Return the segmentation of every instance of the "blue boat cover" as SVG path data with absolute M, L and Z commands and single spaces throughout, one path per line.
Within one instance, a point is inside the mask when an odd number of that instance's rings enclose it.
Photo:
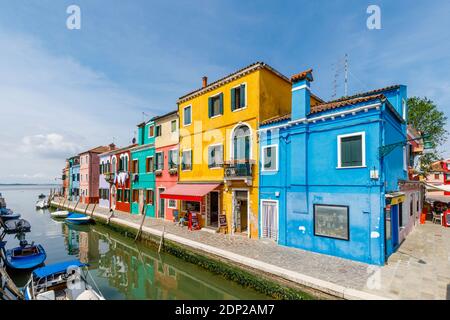
M 67 268 L 72 266 L 81 267 L 87 266 L 87 264 L 83 263 L 78 260 L 73 260 L 69 261 L 58 263 L 53 264 L 43 267 L 36 269 L 33 271 L 33 275 L 38 278 L 43 278 L 51 275 L 57 273 L 66 272 Z

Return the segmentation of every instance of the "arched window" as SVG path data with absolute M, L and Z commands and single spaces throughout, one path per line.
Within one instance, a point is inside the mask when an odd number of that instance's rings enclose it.
M 251 153 L 251 131 L 248 125 L 243 124 L 235 128 L 232 133 L 232 159 L 237 160 L 249 160 Z
M 117 160 L 115 156 L 113 157 L 112 158 L 112 171 L 113 173 L 117 173 Z

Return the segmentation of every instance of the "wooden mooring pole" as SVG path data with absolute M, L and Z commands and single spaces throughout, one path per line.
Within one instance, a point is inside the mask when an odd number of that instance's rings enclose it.
M 135 240 L 136 241 L 137 241 L 142 231 L 142 228 L 146 217 L 147 205 L 145 204 L 142 210 L 142 214 L 143 216 L 141 222 L 140 227 L 136 235 Z

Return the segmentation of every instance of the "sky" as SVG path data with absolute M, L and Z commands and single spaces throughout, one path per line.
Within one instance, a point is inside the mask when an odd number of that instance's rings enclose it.
M 0 183 L 59 183 L 65 158 L 99 145 L 105 145 L 114 142 L 121 147 L 129 144 L 136 132 L 136 125 L 144 119 L 176 109 L 176 98 L 200 87 L 202 76 L 207 75 L 210 82 L 256 61 L 263 61 L 287 76 L 310 68 L 314 70 L 313 92 L 326 100 L 344 95 L 344 55 L 348 54 L 348 95 L 394 84 L 408 85 L 408 96 L 429 97 L 450 117 L 450 1 L 372 1 L 354 0 L 281 1 L 228 1 L 72 0 L 0 1 L 0 164 Z M 81 30 L 69 30 L 66 26 L 68 6 L 74 4 L 81 8 Z M 366 12 L 368 5 L 378 5 L 381 10 L 381 30 L 368 30 L 366 23 L 370 15 Z M 450 144 L 443 147 L 443 157 L 450 157 Z M 333 86 L 336 74 L 338 87 Z

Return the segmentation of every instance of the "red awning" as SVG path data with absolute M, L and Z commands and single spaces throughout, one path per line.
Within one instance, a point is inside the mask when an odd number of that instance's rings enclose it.
M 213 190 L 220 186 L 220 184 L 178 184 L 168 189 L 159 195 L 164 199 L 171 199 L 201 202 L 203 197 Z

